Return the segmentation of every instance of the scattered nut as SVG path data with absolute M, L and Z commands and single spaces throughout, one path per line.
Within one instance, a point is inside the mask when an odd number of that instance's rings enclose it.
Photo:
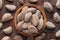
M 2 17 L 2 22 L 6 22 L 14 18 L 13 17 L 10 13 L 5 13 Z
M 46 35 L 47 34 L 43 33 L 39 36 L 34 38 L 36 39 L 34 40 L 42 40 Z
M 28 26 L 28 29 L 29 33 L 38 33 L 38 31 L 36 27 L 32 25 Z
M 0 9 L 1 9 L 3 4 L 3 0 L 0 0 Z
M 20 4 L 24 4 L 24 0 L 19 0 Z
M 35 14 L 32 15 L 32 20 L 31 21 L 34 26 L 37 26 L 38 24 L 39 19 L 37 15 Z
M 57 31 L 55 35 L 57 36 L 55 37 L 60 37 L 60 30 L 58 31 Z
M 22 30 L 22 24 L 25 22 L 23 21 L 19 22 L 18 21 L 17 28 L 18 30 Z
M 40 18 L 38 26 L 37 27 L 39 31 L 43 26 L 44 22 L 44 21 L 41 15 L 41 18 Z
M 29 0 L 29 2 L 34 3 L 38 2 L 38 0 Z
M 16 8 L 16 6 L 14 5 L 5 5 L 6 8 L 10 11 L 14 11 Z
M 44 2 L 43 7 L 44 8 L 50 12 L 53 11 L 53 5 L 52 7 L 51 3 L 47 2 Z
M 23 40 L 23 38 L 21 36 L 17 35 L 15 37 L 14 35 L 14 40 Z
M 60 21 L 60 17 L 58 13 L 56 11 L 53 16 L 53 17 L 56 22 L 59 22 Z
M 1 39 L 2 40 L 11 40 L 9 36 L 6 36 Z
M 28 7 L 28 12 L 36 13 L 36 10 L 38 9 L 30 7 L 29 9 Z
M 1 22 L 0 24 L 0 28 L 2 28 L 3 24 Z
M 56 5 L 57 8 L 60 9 L 60 0 L 57 0 Z
M 56 26 L 52 23 L 53 22 L 47 21 L 46 25 L 48 29 L 54 29 L 55 27 Z
M 36 13 L 39 19 L 41 16 L 41 14 L 39 10 L 37 10 Z
M 10 34 L 12 31 L 12 27 L 10 27 L 12 26 L 8 27 L 4 29 L 3 30 L 4 33 L 6 34 Z
M 28 12 L 25 16 L 25 22 L 29 22 L 29 21 L 32 17 L 32 13 L 30 12 Z

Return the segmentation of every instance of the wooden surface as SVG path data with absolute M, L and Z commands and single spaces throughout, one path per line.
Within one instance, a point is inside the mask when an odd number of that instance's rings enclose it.
M 42 1 L 44 0 L 39 0 L 39 2 L 35 5 L 42 5 L 43 2 L 46 1 L 50 2 L 53 6 L 54 7 L 54 11 L 52 12 L 51 13 L 45 10 L 47 16 L 47 20 L 53 22 L 56 26 L 56 28 L 52 30 L 50 30 L 46 28 L 45 28 L 44 32 L 46 33 L 46 37 L 42 40 L 48 40 L 52 38 L 57 39 L 55 40 L 60 40 L 60 38 L 56 38 L 55 35 L 55 34 L 59 29 L 60 31 L 60 22 L 58 23 L 56 23 L 53 19 L 53 14 L 56 12 L 58 12 L 60 16 L 60 10 L 57 9 L 55 5 L 56 1 L 57 0 L 46 0 Z M 14 21 L 12 19 L 11 21 L 4 23 L 3 22 L 3 26 L 1 30 L 0 28 L 0 40 L 2 39 L 2 37 L 6 36 L 10 36 L 11 38 L 11 40 L 13 40 L 14 36 L 17 35 L 21 35 L 22 36 L 24 40 L 26 40 L 27 37 L 23 36 L 19 33 L 17 32 L 14 26 Z M 0 21 L 1 19 L 3 14 L 9 12 L 6 8 L 5 7 L 6 4 L 13 4 L 17 6 L 17 8 L 14 12 L 10 12 L 14 17 L 16 10 L 21 6 L 23 5 L 19 4 L 20 3 L 16 0 L 13 1 L 15 2 L 11 3 L 5 0 L 3 0 L 3 6 L 1 10 L 0 11 Z M 9 26 L 12 26 L 13 28 L 13 32 L 11 34 L 7 35 L 2 32 L 3 29 Z M 27 1 L 28 0 L 25 0 L 25 4 Z

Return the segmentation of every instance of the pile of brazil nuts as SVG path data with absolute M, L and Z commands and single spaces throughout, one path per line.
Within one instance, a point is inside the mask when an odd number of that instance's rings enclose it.
M 22 10 L 18 15 L 17 18 L 17 23 L 18 21 L 17 26 L 18 30 L 22 30 L 24 33 L 29 34 L 33 34 L 34 33 L 35 34 L 39 32 L 39 30 L 41 30 L 42 29 L 44 20 L 42 15 L 40 11 L 37 9 L 33 7 L 31 7 L 25 6 Z

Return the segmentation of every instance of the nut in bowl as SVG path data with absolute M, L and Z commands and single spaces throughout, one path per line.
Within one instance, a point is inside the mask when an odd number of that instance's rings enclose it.
M 25 36 L 36 36 L 40 34 L 40 32 L 41 34 L 44 29 L 46 25 L 46 20 L 47 22 L 46 17 L 44 10 L 41 6 L 39 6 L 32 4 L 27 3 L 27 4 L 24 5 L 17 10 L 14 17 L 14 22 L 16 30 L 21 34 Z

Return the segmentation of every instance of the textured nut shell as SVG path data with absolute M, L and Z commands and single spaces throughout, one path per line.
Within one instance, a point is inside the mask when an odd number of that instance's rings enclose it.
M 3 32 L 6 34 L 10 34 L 12 31 L 12 27 L 8 27 L 4 29 L 3 28 Z
M 9 13 L 5 13 L 2 17 L 2 21 L 5 22 L 9 21 L 9 20 L 13 19 L 13 16 Z
M 57 31 L 55 35 L 57 36 L 55 37 L 60 37 L 60 30 L 58 31 Z

